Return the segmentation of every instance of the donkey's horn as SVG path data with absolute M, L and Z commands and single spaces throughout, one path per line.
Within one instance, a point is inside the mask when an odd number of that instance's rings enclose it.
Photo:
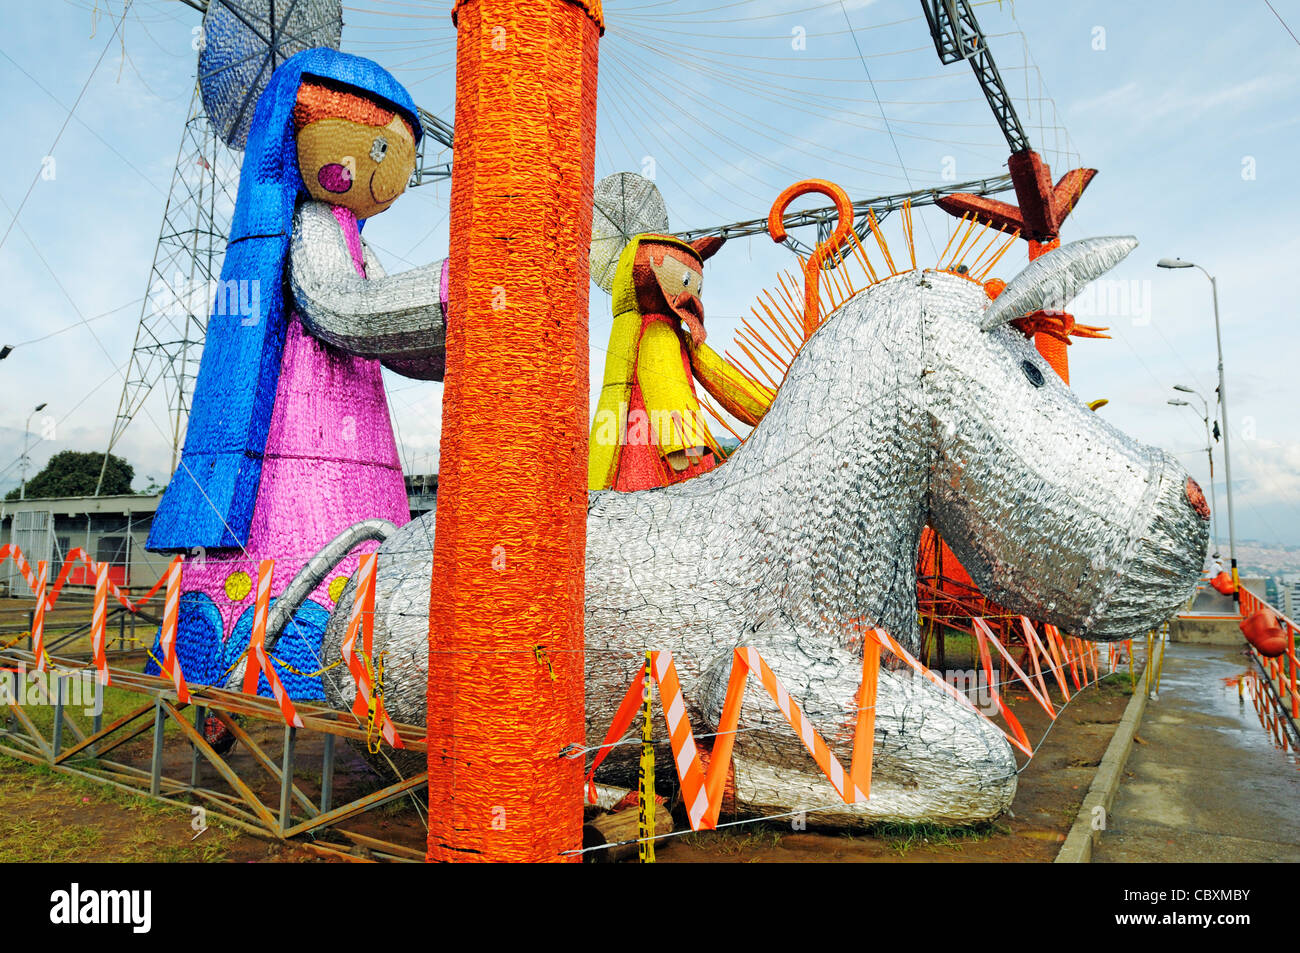
M 980 320 L 981 330 L 988 330 L 1003 323 L 1042 309 L 1064 310 L 1066 305 L 1084 285 L 1108 271 L 1129 254 L 1139 244 L 1133 236 L 1111 236 L 1079 240 L 1042 255 L 1020 272 L 990 304 Z

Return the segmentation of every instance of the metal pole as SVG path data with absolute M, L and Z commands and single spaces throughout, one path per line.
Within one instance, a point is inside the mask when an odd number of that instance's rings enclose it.
M 201 764 L 200 759 L 200 752 L 197 746 L 192 743 L 191 786 L 196 789 L 199 785 Z M 205 724 L 207 716 L 207 709 L 202 706 L 195 706 L 195 729 L 200 737 L 205 737 Z
M 105 686 L 96 679 L 91 683 L 95 686 L 93 690 L 95 694 L 93 698 L 95 710 L 92 723 L 92 734 L 97 734 L 102 730 L 103 714 L 103 702 L 105 694 Z M 97 744 L 91 744 L 87 749 L 88 756 L 94 758 L 97 754 Z
M 1218 385 L 1220 416 L 1223 434 L 1225 478 L 1227 490 L 1227 500 L 1231 573 L 1234 589 L 1234 601 L 1240 601 L 1237 557 L 1235 553 L 1235 529 L 1232 496 L 1232 484 L 1230 454 L 1230 427 L 1228 421 L 1219 311 L 1217 295 L 1217 280 L 1198 264 L 1198 267 L 1211 281 L 1214 308 L 1218 362 Z
M 1210 425 L 1210 415 L 1207 401 L 1200 393 L 1176 385 L 1175 390 L 1193 394 L 1202 401 L 1203 409 L 1203 424 L 1205 428 L 1207 440 L 1207 453 L 1209 465 L 1209 476 L 1211 491 L 1211 512 L 1212 528 L 1211 533 L 1214 555 L 1218 555 L 1217 518 L 1217 496 L 1214 486 L 1213 459 L 1212 451 L 1213 447 L 1213 440 Z M 1170 400 L 1169 403 L 1176 406 L 1186 406 L 1194 412 L 1194 406 L 1184 400 Z
M 1159 642 L 1160 654 L 1157 666 L 1155 692 L 1158 697 L 1160 687 L 1163 667 L 1163 661 L 1167 650 L 1168 638 L 1168 622 L 1163 625 Z
M 1213 440 L 1209 422 L 1208 406 L 1204 418 L 1207 436 L 1207 455 L 1208 459 L 1211 493 L 1212 535 L 1215 554 L 1218 550 L 1217 521 L 1217 496 L 1214 484 L 1213 461 Z
M 25 485 L 28 466 L 28 456 L 31 414 L 29 416 L 25 425 L 23 452 L 20 464 L 21 473 L 20 492 L 20 500 L 25 500 Z
M 1195 396 L 1202 401 L 1203 409 L 1203 422 L 1205 427 L 1207 440 L 1207 455 L 1208 461 L 1211 493 L 1212 539 L 1215 553 L 1218 553 L 1217 516 L 1217 495 L 1214 484 L 1213 459 L 1213 437 L 1210 424 L 1210 413 L 1208 407 L 1208 403 L 1202 394 L 1195 392 Z
M 331 810 L 334 767 L 334 755 L 335 735 L 327 733 L 324 740 L 324 749 L 320 798 L 320 809 L 323 814 Z
M 292 793 L 296 734 L 296 728 L 291 725 L 286 725 L 285 729 L 283 757 L 282 762 L 282 778 L 280 803 L 279 824 L 281 833 L 288 828 L 291 817 Z
M 156 797 L 160 795 L 165 721 L 166 717 L 161 698 L 157 698 L 155 704 L 155 713 L 151 769 L 150 794 Z
M 55 676 L 54 718 L 52 744 L 53 760 L 57 761 L 61 751 L 63 731 L 63 687 L 64 681 L 62 676 Z

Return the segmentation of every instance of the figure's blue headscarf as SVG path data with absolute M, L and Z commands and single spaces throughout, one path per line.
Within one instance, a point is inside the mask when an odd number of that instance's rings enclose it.
M 285 334 L 285 267 L 296 202 L 306 191 L 299 172 L 292 112 L 304 75 L 343 84 L 393 107 L 411 123 L 417 142 L 423 134 L 417 111 L 408 93 L 386 70 L 369 60 L 323 47 L 298 53 L 277 68 L 258 101 L 245 151 L 235 210 L 215 305 L 209 320 L 182 459 L 153 520 L 147 547 L 154 550 L 239 547 L 247 541 L 280 371 Z M 240 302 L 258 304 L 254 313 L 241 313 Z

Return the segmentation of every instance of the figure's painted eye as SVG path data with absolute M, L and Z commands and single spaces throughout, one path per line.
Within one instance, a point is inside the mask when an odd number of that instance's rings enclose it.
M 388 146 L 387 140 L 381 136 L 375 139 L 369 154 L 371 159 L 377 163 L 382 162 L 386 154 Z
M 690 287 L 691 276 L 689 272 L 688 272 L 683 275 L 683 283 L 685 287 Z
M 1044 378 L 1042 372 L 1032 361 L 1024 360 L 1021 365 L 1022 370 L 1029 382 L 1035 387 L 1042 387 L 1044 383 Z

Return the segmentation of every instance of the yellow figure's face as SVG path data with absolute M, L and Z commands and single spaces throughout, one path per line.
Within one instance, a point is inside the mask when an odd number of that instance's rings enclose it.
M 387 209 L 406 188 L 415 167 L 415 141 L 405 122 L 397 115 L 385 127 L 371 126 L 345 119 L 323 119 L 304 126 L 297 134 L 298 161 L 300 173 L 310 195 L 315 199 L 348 208 L 359 220 L 369 218 Z
M 644 313 L 669 313 L 675 315 L 688 331 L 695 345 L 703 344 L 707 335 L 703 326 L 704 310 L 701 297 L 702 285 L 702 265 L 699 259 L 681 248 L 652 240 L 642 240 L 634 267 L 634 278 L 638 291 L 638 303 Z

